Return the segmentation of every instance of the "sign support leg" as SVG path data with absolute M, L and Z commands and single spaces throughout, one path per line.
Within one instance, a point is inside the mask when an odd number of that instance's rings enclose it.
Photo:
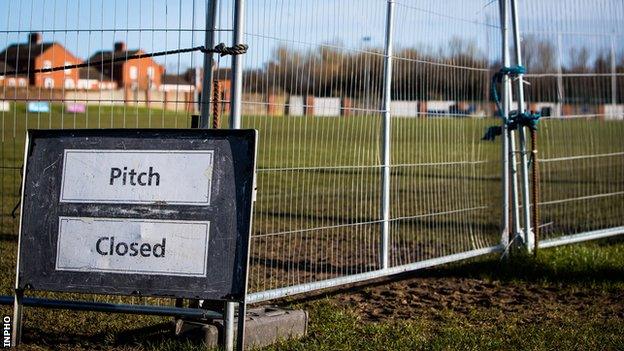
M 22 303 L 24 295 L 24 290 L 20 289 L 15 289 L 14 308 L 13 324 L 12 339 L 12 346 L 17 348 L 21 341 L 22 325 L 23 305 Z
M 244 351 L 245 324 L 246 310 L 246 302 L 244 301 L 239 302 L 238 315 L 237 339 L 237 351 Z
M 225 302 L 224 315 L 224 343 L 223 343 L 225 351 L 234 351 L 234 320 L 235 302 L 227 301 L 229 302 Z

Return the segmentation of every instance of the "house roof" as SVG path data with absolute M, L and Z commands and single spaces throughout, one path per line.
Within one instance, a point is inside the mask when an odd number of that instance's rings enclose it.
M 184 75 L 177 75 L 165 74 L 162 76 L 162 80 L 161 83 L 163 84 L 178 85 L 194 85 L 189 81 L 188 81 Z
M 109 51 L 101 51 L 97 52 L 90 57 L 87 61 L 89 63 L 97 63 L 103 61 L 107 61 L 118 58 L 123 58 L 144 52 L 138 48 L 137 50 L 113 51 L 107 50 Z M 119 61 L 114 63 L 114 65 L 120 65 L 124 63 L 124 61 Z M 93 68 L 94 67 L 99 70 L 101 68 L 99 64 L 94 64 Z M 103 66 L 108 66 L 108 63 Z
M 13 70 L 24 71 L 28 69 L 34 69 L 34 67 L 30 67 L 29 61 L 34 59 L 54 45 L 59 44 L 55 42 L 48 42 L 46 43 L 27 43 L 13 44 L 9 46 L 0 53 L 0 62 L 5 62 L 13 67 Z
M 79 69 L 78 73 L 79 75 L 79 79 L 92 79 L 102 81 L 111 81 L 110 77 L 109 77 L 105 75 L 94 67 L 84 67 Z
M 8 47 L 0 53 L 0 59 L 4 61 L 5 60 L 8 62 L 15 61 L 19 57 L 29 58 L 34 58 L 40 55 L 52 46 L 59 43 L 53 42 L 48 42 L 46 43 L 27 43 L 13 44 Z
M 10 72 L 14 71 L 14 68 L 11 66 L 7 64 L 3 61 L 1 62 L 0 63 L 0 75 L 4 75 L 6 72 Z

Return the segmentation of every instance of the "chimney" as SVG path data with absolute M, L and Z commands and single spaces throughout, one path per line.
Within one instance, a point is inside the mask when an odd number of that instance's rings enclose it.
M 114 45 L 114 50 L 115 52 L 126 51 L 126 46 L 125 42 L 116 42 Z
M 35 32 L 28 34 L 28 40 L 30 44 L 40 44 L 42 41 L 42 37 L 41 33 Z

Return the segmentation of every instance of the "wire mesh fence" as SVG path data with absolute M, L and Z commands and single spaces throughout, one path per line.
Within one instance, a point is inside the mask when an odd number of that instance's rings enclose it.
M 621 205 L 624 195 L 624 142 L 622 138 L 624 111 L 623 89 L 624 53 L 621 46 L 624 36 L 621 25 L 624 18 L 624 5 L 616 1 L 562 1 L 544 2 L 527 0 L 519 2 L 523 37 L 523 54 L 528 72 L 527 101 L 532 109 L 543 112 L 545 118 L 539 128 L 539 159 L 541 170 L 541 199 L 539 203 L 541 231 L 547 245 L 555 244 L 562 237 L 601 230 L 603 234 L 621 232 L 624 209 Z
M 0 249 L 2 277 L 0 283 L 2 294 L 11 295 L 14 281 L 19 217 L 19 198 L 26 129 L 129 128 L 190 128 L 191 116 L 199 110 L 199 69 L 203 61 L 203 53 L 196 51 L 135 59 L 130 57 L 158 52 L 182 50 L 204 45 L 206 5 L 205 1 L 125 1 L 32 0 L 5 2 L 0 20 L 0 180 L 2 185 L 0 189 Z M 102 302 L 171 305 L 171 300 L 164 299 L 48 293 L 35 292 L 31 295 Z M 85 67 L 64 69 L 48 72 L 42 71 L 71 65 L 85 65 Z
M 500 243 L 501 197 L 491 196 L 500 192 L 500 145 L 481 142 L 481 137 L 487 125 L 497 123 L 487 117 L 494 115 L 489 100 L 489 85 L 494 62 L 500 61 L 501 46 L 498 7 L 480 3 L 467 7 L 461 2 L 397 1 L 396 7 L 394 71 L 391 110 L 393 127 L 392 144 L 392 202 L 391 249 L 393 265 L 402 265 L 443 256 L 495 246 Z M 404 108 L 416 100 L 420 108 L 414 115 Z M 431 38 L 436 38 L 437 45 L 431 45 Z M 418 30 L 414 30 L 414 24 L 418 24 Z
M 243 41 L 251 48 L 243 57 L 242 127 L 259 129 L 258 192 L 252 232 L 250 285 L 252 302 L 347 283 L 503 250 L 501 243 L 504 194 L 501 189 L 501 144 L 480 140 L 487 127 L 500 124 L 491 95 L 491 77 L 501 66 L 501 21 L 497 1 L 355 0 L 320 1 L 258 0 L 247 2 Z M 212 0 L 90 0 L 25 0 L 9 3 L 0 21 L 0 100 L 1 135 L 0 242 L 3 251 L 1 293 L 10 294 L 15 261 L 19 195 L 25 130 L 31 128 L 189 128 L 192 116 L 209 109 L 214 117 L 212 126 L 227 128 L 232 101 L 232 57 L 215 55 L 206 67 L 203 52 L 197 51 L 128 60 L 131 56 L 205 46 Z M 527 85 L 527 105 L 545 116 L 539 127 L 539 157 L 541 177 L 540 226 L 543 239 L 552 240 L 562 236 L 598 230 L 617 231 L 622 228 L 624 187 L 623 96 L 624 56 L 621 27 L 624 8 L 617 0 L 552 2 L 518 0 Z M 232 44 L 235 0 L 220 0 L 217 7 L 213 34 L 216 43 Z M 85 63 L 86 67 L 34 73 L 39 70 Z M 99 296 L 94 300 L 127 302 L 131 299 Z M 205 86 L 204 73 L 212 72 L 212 80 Z M 164 300 L 148 300 L 152 303 L 170 303 Z
M 243 126 L 260 130 L 258 174 L 258 195 L 255 212 L 251 259 L 252 265 L 250 277 L 251 291 L 260 291 L 313 282 L 371 271 L 378 268 L 380 213 L 380 110 L 383 57 L 379 50 L 385 27 L 384 17 L 376 14 L 385 12 L 385 1 L 350 1 L 303 3 L 296 1 L 265 0 L 250 5 L 245 41 L 255 48 L 254 54 L 245 57 L 245 66 L 256 71 L 245 78 L 243 104 Z M 366 23 L 366 28 L 354 29 L 354 20 Z M 345 19 L 344 13 L 350 13 L 350 19 Z
M 387 27 L 387 1 L 343 1 L 303 5 L 299 2 L 267 0 L 255 3 L 246 24 L 246 40 L 255 51 L 244 59 L 247 68 L 255 70 L 245 78 L 244 126 L 260 129 L 259 189 L 252 242 L 251 291 L 277 290 L 282 293 L 315 289 L 314 283 L 338 284 L 340 278 L 381 270 L 382 232 L 383 106 L 384 43 Z M 456 1 L 456 12 L 448 11 L 453 4 L 439 4 L 423 1 L 396 2 L 392 83 L 390 165 L 389 267 L 398 267 L 455 254 L 497 246 L 500 240 L 500 197 L 496 197 L 500 176 L 498 145 L 479 141 L 486 126 L 493 123 L 489 94 L 490 71 L 500 55 L 498 8 L 474 2 L 468 12 Z

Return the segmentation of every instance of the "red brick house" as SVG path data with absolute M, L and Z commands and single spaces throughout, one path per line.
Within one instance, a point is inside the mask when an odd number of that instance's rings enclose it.
M 117 83 L 106 76 L 96 69 L 92 67 L 83 67 L 79 69 L 79 78 L 77 88 L 83 90 L 109 90 L 117 88 Z
M 144 90 L 154 90 L 159 88 L 164 70 L 162 66 L 157 63 L 151 58 L 146 58 L 110 63 L 100 63 L 103 61 L 109 61 L 118 58 L 122 58 L 139 54 L 146 54 L 143 50 L 139 49 L 133 50 L 127 50 L 124 42 L 118 42 L 114 44 L 114 51 L 100 51 L 91 56 L 88 60 L 93 68 L 101 72 L 103 76 L 108 77 L 120 87 Z
M 60 44 L 55 42 L 43 42 L 41 33 L 31 33 L 28 37 L 28 42 L 25 43 L 13 44 L 0 53 L 0 61 L 11 67 L 17 71 L 28 71 L 25 75 L 28 79 L 29 85 L 45 88 L 58 88 L 75 89 L 78 79 L 78 69 L 61 70 L 47 73 L 32 73 L 33 71 L 48 68 L 78 64 L 82 61 L 76 57 L 67 50 Z M 5 77 L 8 86 L 8 81 L 10 77 Z
M 6 74 L 6 73 L 16 71 L 13 67 L 0 61 L 0 86 L 17 87 L 24 87 L 28 86 L 28 77 L 25 75 L 19 74 Z

